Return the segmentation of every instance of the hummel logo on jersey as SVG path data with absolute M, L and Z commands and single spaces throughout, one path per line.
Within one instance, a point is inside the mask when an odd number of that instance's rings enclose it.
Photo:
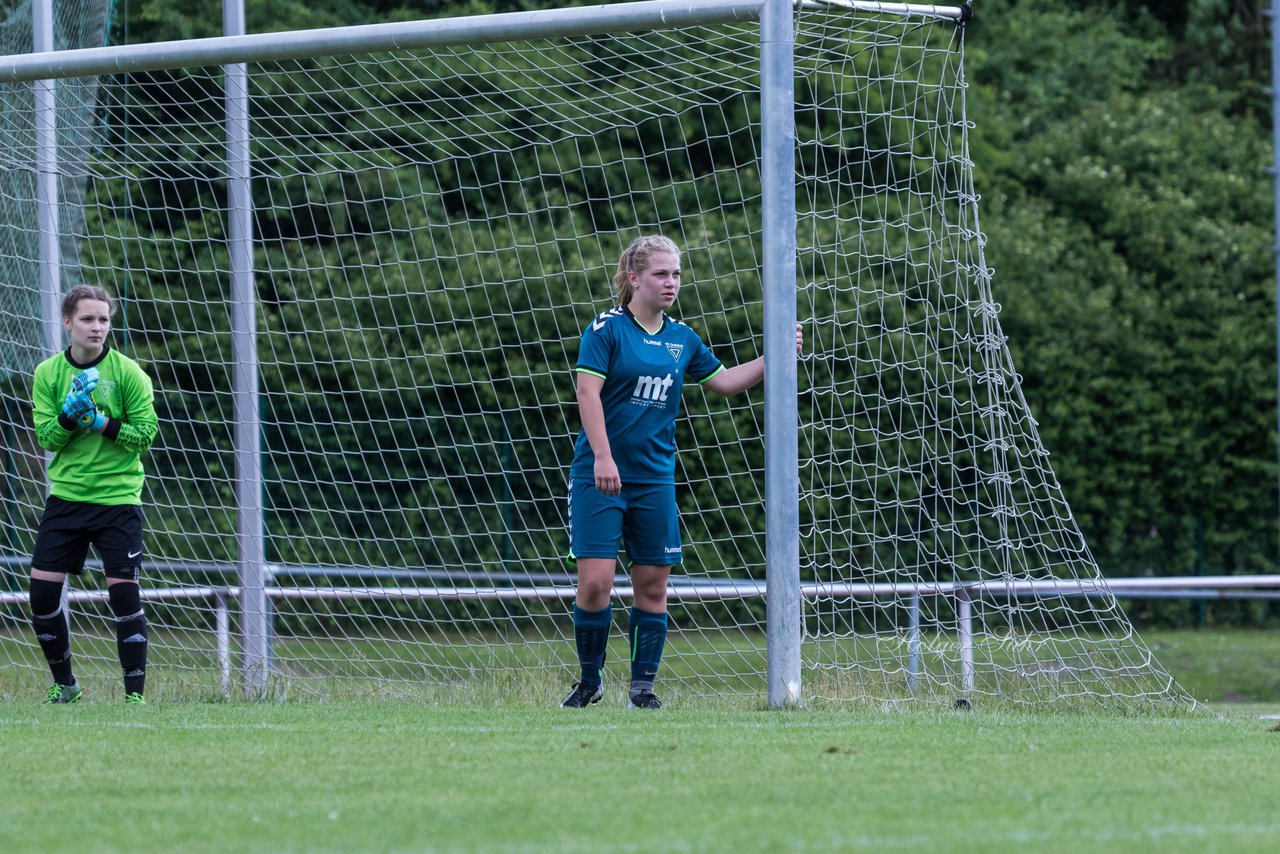
M 668 343 L 665 346 L 668 351 L 672 356 L 675 361 L 679 362 L 682 354 L 684 345 L 682 344 Z
M 674 382 L 673 377 L 669 374 L 662 378 L 647 376 L 638 377 L 637 384 L 633 393 L 633 402 L 637 400 L 644 401 L 665 402 L 668 398 L 669 391 Z

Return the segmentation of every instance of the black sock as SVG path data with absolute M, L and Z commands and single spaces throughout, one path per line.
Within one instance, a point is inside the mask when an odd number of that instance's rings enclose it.
M 65 685 L 74 685 L 75 681 L 72 669 L 69 630 L 61 602 L 63 583 L 32 578 L 30 589 L 30 600 L 32 615 L 32 624 L 38 641 L 50 668 L 54 682 Z
M 135 583 L 124 582 L 110 585 L 108 589 L 109 600 L 115 617 L 118 655 L 123 675 L 125 695 L 133 693 L 144 694 L 148 645 L 147 623 L 145 614 L 142 609 L 139 586 Z
M 632 654 L 630 695 L 633 697 L 644 690 L 652 693 L 662 656 L 668 629 L 668 618 L 666 612 L 656 613 L 633 607 L 629 616 L 629 631 Z
M 601 671 L 604 663 L 612 620 L 611 603 L 598 611 L 585 611 L 575 604 L 573 611 L 575 639 L 581 670 L 581 683 L 600 686 L 602 678 Z

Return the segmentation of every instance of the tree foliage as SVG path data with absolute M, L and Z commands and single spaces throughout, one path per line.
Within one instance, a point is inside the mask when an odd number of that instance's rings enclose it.
M 1256 4 L 1235 0 L 1156 2 L 978 0 L 967 38 L 971 152 L 1001 321 L 1055 472 L 1103 571 L 1111 575 L 1271 572 L 1277 556 L 1276 382 L 1270 162 L 1269 105 L 1258 81 L 1267 79 L 1267 30 Z M 533 0 L 425 0 L 419 3 L 351 0 L 286 1 L 250 6 L 250 32 L 539 7 Z M 140 42 L 218 34 L 219 4 L 142 0 L 116 21 L 116 39 Z M 377 204 L 362 209 L 265 212 L 257 225 L 266 232 L 303 228 L 358 231 L 341 218 L 376 215 Z M 267 323 L 304 324 L 286 316 L 303 310 L 282 281 L 266 293 Z M 513 99 L 488 133 L 519 135 L 522 105 Z M 1275 620 L 1276 608 L 1220 607 L 1218 619 Z M 1171 623 L 1188 618 L 1185 604 L 1141 605 L 1142 614 Z M 580 212 L 602 228 L 617 226 L 610 209 L 583 207 Z M 445 203 L 483 209 L 483 199 L 459 192 Z M 501 172 L 501 162 L 459 156 L 474 168 Z M 343 134 L 319 110 L 316 134 Z M 352 97 L 349 93 L 315 91 L 315 104 Z M 195 193 L 198 185 L 177 181 L 166 191 Z M 190 222 L 195 233 L 217 231 L 217 223 Z M 582 169 L 582 193 L 590 198 L 592 172 Z M 457 142 L 470 156 L 484 147 L 474 140 Z M 643 150 L 646 127 L 638 122 L 635 146 Z M 361 251 L 353 242 L 332 251 Z
M 1106 4 L 1082 2 L 1060 6 L 987 0 L 970 34 L 974 160 L 1002 320 L 1057 474 L 1102 568 L 1114 575 L 1267 572 L 1275 567 L 1277 511 L 1274 265 L 1267 111 L 1256 84 L 1258 24 L 1238 3 Z M 1182 619 L 1185 605 L 1147 606 L 1161 619 Z

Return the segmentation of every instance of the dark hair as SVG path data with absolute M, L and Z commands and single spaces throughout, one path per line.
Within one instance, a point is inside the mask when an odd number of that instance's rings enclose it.
M 637 237 L 621 255 L 613 281 L 619 305 L 627 305 L 632 299 L 632 289 L 629 274 L 633 272 L 639 274 L 648 268 L 651 256 L 660 253 L 668 253 L 680 258 L 680 251 L 674 242 L 665 236 L 655 235 Z
M 69 318 L 74 315 L 80 302 L 87 299 L 105 302 L 109 308 L 109 316 L 113 317 L 117 309 L 116 303 L 106 290 L 98 286 L 81 284 L 73 287 L 63 295 L 61 306 L 63 318 Z

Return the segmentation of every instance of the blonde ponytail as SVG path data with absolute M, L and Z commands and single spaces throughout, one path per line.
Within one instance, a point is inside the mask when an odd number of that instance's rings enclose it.
M 631 273 L 640 274 L 649 267 L 651 255 L 665 253 L 680 257 L 680 251 L 674 242 L 665 236 L 657 235 L 647 235 L 636 238 L 622 254 L 619 260 L 617 270 L 613 278 L 614 289 L 618 305 L 625 306 L 632 300 L 633 290 L 630 278 Z

